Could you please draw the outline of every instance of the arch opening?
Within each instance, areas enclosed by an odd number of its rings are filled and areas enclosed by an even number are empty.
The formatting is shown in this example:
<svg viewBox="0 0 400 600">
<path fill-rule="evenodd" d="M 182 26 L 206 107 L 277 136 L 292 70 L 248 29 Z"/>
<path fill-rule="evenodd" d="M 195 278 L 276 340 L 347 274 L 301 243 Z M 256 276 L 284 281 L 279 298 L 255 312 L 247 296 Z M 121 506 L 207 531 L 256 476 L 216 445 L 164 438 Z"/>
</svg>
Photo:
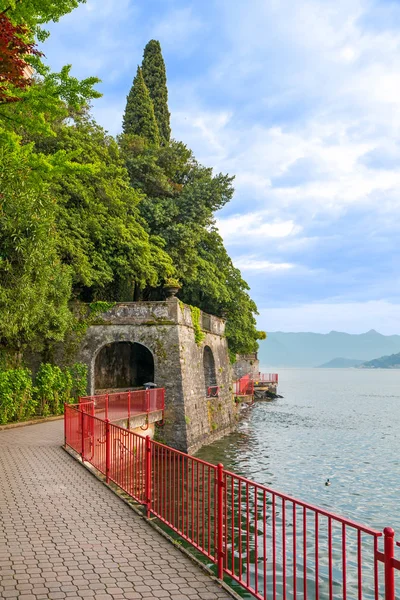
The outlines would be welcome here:
<svg viewBox="0 0 400 600">
<path fill-rule="evenodd" d="M 205 388 L 206 396 L 210 395 L 209 394 L 209 388 L 217 385 L 216 371 L 215 366 L 215 362 L 213 354 L 211 348 L 205 345 L 203 353 L 203 364 L 204 370 Z"/>
<path fill-rule="evenodd" d="M 103 347 L 96 356 L 94 372 L 95 378 L 95 394 L 105 390 L 125 390 L 143 386 L 145 383 L 154 381 L 154 360 L 151 351 L 143 345 L 138 343 L 126 342 L 114 342 Z"/>
</svg>

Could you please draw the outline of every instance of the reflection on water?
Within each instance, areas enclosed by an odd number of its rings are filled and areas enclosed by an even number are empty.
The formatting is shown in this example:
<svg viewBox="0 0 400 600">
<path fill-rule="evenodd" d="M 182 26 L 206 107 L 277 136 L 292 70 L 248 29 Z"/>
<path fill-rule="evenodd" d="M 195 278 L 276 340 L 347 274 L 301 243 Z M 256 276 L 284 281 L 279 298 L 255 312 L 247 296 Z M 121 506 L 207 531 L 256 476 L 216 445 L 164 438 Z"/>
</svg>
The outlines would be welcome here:
<svg viewBox="0 0 400 600">
<path fill-rule="evenodd" d="M 259 403 L 245 412 L 237 432 L 201 450 L 196 456 L 214 463 L 222 462 L 227 469 L 292 496 L 347 517 L 379 530 L 389 525 L 400 533 L 400 525 L 398 484 L 400 473 L 400 459 L 397 442 L 400 431 L 400 371 L 361 370 L 281 369 L 279 391 L 284 397 L 273 402 Z M 307 585 L 312 587 L 313 557 L 312 550 L 307 562 Z M 296 550 L 289 532 L 293 523 L 288 522 L 288 560 L 294 560 L 290 553 Z M 355 563 L 356 546 L 348 541 L 349 564 Z M 340 552 L 340 535 L 338 531 L 333 546 L 333 554 Z M 333 573 L 340 598 L 341 572 Z M 300 564 L 297 579 L 298 588 L 304 586 Z M 326 577 L 326 564 L 322 563 L 319 575 L 323 581 Z M 332 482 L 330 487 L 324 486 L 327 478 Z M 366 572 L 366 578 L 373 578 L 373 573 Z M 299 545 L 297 561 L 302 551 Z M 249 566 L 254 578 L 254 566 Z"/>
</svg>

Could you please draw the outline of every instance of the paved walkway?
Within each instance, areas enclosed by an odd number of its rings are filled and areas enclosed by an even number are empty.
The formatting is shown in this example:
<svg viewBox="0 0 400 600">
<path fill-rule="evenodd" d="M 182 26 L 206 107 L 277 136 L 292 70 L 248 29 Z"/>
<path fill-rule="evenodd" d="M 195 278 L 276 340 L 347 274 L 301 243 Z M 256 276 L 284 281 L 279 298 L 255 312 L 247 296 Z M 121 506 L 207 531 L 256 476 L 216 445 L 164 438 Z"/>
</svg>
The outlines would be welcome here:
<svg viewBox="0 0 400 600">
<path fill-rule="evenodd" d="M 63 432 L 62 420 L 0 432 L 0 598 L 18 598 L 22 600 L 60 599 L 67 598 L 124 599 L 161 598 L 177 600 L 194 599 L 212 600 L 232 598 L 228 594 L 170 543 L 155 531 L 107 488 L 60 448 Z"/>
</svg>

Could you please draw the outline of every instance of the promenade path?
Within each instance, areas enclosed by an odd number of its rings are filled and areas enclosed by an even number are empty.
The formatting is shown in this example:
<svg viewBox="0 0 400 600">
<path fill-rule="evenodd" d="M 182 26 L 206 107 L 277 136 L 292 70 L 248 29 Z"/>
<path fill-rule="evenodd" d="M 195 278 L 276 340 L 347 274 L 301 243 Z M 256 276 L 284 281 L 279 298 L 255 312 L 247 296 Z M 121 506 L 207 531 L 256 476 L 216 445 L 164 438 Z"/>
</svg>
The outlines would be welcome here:
<svg viewBox="0 0 400 600">
<path fill-rule="evenodd" d="M 156 598 L 178 600 L 215 600 L 232 598 L 229 594 L 189 559 L 153 529 L 121 500 L 60 448 L 64 428 L 61 420 L 36 425 L 0 431 L 0 598 L 8 599 L 31 600 L 74 598 L 94 598 L 98 600 Z"/>
</svg>

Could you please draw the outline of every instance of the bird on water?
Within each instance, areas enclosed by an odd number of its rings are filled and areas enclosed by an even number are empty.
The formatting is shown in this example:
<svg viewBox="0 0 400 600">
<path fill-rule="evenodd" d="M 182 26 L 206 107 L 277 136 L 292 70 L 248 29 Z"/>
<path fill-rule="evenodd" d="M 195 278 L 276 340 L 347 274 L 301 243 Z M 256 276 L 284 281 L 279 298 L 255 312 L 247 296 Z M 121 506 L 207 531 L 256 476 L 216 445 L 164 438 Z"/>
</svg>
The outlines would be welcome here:
<svg viewBox="0 0 400 600">
<path fill-rule="evenodd" d="M 328 479 L 330 478 L 328 478 L 325 483 L 325 486 L 330 486 L 331 484 L 330 480 Z"/>
</svg>

